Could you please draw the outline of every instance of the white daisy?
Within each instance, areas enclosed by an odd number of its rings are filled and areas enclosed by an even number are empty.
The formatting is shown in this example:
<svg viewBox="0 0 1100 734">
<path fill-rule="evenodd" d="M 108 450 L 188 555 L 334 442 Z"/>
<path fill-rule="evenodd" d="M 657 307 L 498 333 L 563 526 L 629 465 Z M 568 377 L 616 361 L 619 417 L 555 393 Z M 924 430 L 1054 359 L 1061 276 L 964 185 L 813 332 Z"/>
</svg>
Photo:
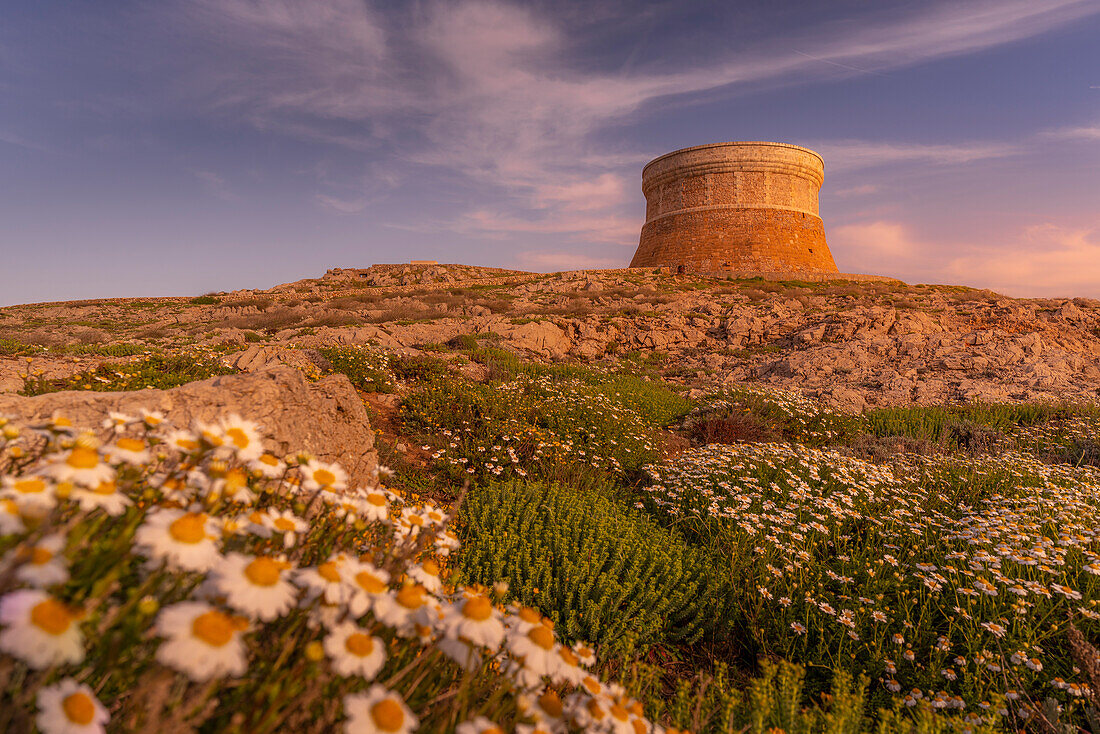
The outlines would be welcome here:
<svg viewBox="0 0 1100 734">
<path fill-rule="evenodd" d="M 263 453 L 248 463 L 248 468 L 252 471 L 260 474 L 266 478 L 277 478 L 282 476 L 286 470 L 286 463 L 269 453 Z"/>
<path fill-rule="evenodd" d="M 440 577 L 441 571 L 437 563 L 433 559 L 429 558 L 424 560 L 421 564 L 410 567 L 407 572 L 410 578 L 416 581 L 425 587 L 429 592 L 436 593 L 440 591 L 443 585 Z"/>
<path fill-rule="evenodd" d="M 43 591 L 35 590 L 17 590 L 0 598 L 0 624 L 5 625 L 0 635 L 0 649 L 23 661 L 33 669 L 43 669 L 60 664 L 81 662 L 84 658 L 83 637 L 77 621 L 82 615 Z"/>
<path fill-rule="evenodd" d="M 225 445 L 232 450 L 240 461 L 247 462 L 257 459 L 263 454 L 263 449 L 261 435 L 255 422 L 242 419 L 238 414 L 232 414 L 221 421 L 221 430 L 225 441 Z"/>
<path fill-rule="evenodd" d="M 79 488 L 74 488 L 71 495 L 79 504 L 81 509 L 87 511 L 102 509 L 109 515 L 116 516 L 122 515 L 133 502 L 119 490 L 115 479 L 101 483 L 93 489 Z"/>
<path fill-rule="evenodd" d="M 150 453 L 146 444 L 142 439 L 131 437 L 122 437 L 117 439 L 113 445 L 109 445 L 103 452 L 111 463 L 123 462 L 135 466 L 146 464 L 150 458 Z"/>
<path fill-rule="evenodd" d="M 69 579 L 69 571 L 64 557 L 59 554 L 64 550 L 66 539 L 62 534 L 55 534 L 43 538 L 29 551 L 23 564 L 16 569 L 16 579 L 33 587 L 44 588 L 64 583 Z"/>
<path fill-rule="evenodd" d="M 307 567 L 296 569 L 293 580 L 301 587 L 307 589 L 307 597 L 311 599 L 321 596 L 326 604 L 346 604 L 350 599 L 353 592 L 351 587 L 341 571 L 349 559 L 345 556 L 335 556 L 321 563 L 316 567 Z"/>
<path fill-rule="evenodd" d="M 383 570 L 375 568 L 372 564 L 353 559 L 346 564 L 343 572 L 348 581 L 352 591 L 352 595 L 348 602 L 349 611 L 356 617 L 361 616 L 378 605 L 381 600 L 388 599 L 391 595 L 388 584 L 390 580 L 389 574 Z"/>
<path fill-rule="evenodd" d="M 430 624 L 432 610 L 428 603 L 425 589 L 420 585 L 413 583 L 404 585 L 395 595 L 378 596 L 374 599 L 373 610 L 376 619 L 396 631 L 398 635 L 409 637 L 421 633 L 419 628 Z"/>
<path fill-rule="evenodd" d="M 0 498 L 0 536 L 25 532 L 26 528 L 23 522 L 20 514 L 19 507 L 12 498 Z"/>
<path fill-rule="evenodd" d="M 557 676 L 562 667 L 562 660 L 556 653 L 556 643 L 553 631 L 545 625 L 540 624 L 533 626 L 524 633 L 513 634 L 509 640 L 509 648 L 514 656 L 521 662 L 524 668 L 536 677 L 548 676 L 553 677 Z"/>
<path fill-rule="evenodd" d="M 78 441 L 77 445 L 60 457 L 46 468 L 45 472 L 59 482 L 67 482 L 88 487 L 96 487 L 101 483 L 115 479 L 115 470 L 105 462 L 97 449 Z"/>
<path fill-rule="evenodd" d="M 419 721 L 398 694 L 379 685 L 374 685 L 367 692 L 347 695 L 344 699 L 344 712 L 347 717 L 344 727 L 345 734 L 407 734 L 417 728 Z"/>
<path fill-rule="evenodd" d="M 386 659 L 385 644 L 380 638 L 371 636 L 368 632 L 352 622 L 342 622 L 334 627 L 324 641 L 324 648 L 331 660 L 333 669 L 339 674 L 345 676 L 360 676 L 368 681 L 373 679 L 382 667 Z"/>
<path fill-rule="evenodd" d="M 126 414 L 114 411 L 108 411 L 108 417 L 101 422 L 101 427 L 105 429 L 110 429 L 116 434 L 122 432 L 128 425 L 134 421 L 134 418 Z"/>
<path fill-rule="evenodd" d="M 495 650 L 503 641 L 505 630 L 500 618 L 500 613 L 495 609 L 487 596 L 479 594 L 470 596 L 456 603 L 445 618 L 444 627 L 447 637 L 454 639 L 463 638 L 475 644 Z"/>
<path fill-rule="evenodd" d="M 134 548 L 152 561 L 165 560 L 170 567 L 191 571 L 207 572 L 222 560 L 214 541 L 218 538 L 215 523 L 204 513 L 172 508 L 156 508 L 148 513 L 143 524 L 137 530 L 134 537 Z"/>
<path fill-rule="evenodd" d="M 49 512 L 56 505 L 56 494 L 54 484 L 45 477 L 34 475 L 26 475 L 19 477 L 5 476 L 0 479 L 0 498 L 5 498 L 14 501 L 21 512 L 37 516 L 43 515 Z"/>
<path fill-rule="evenodd" d="M 91 688 L 70 678 L 65 678 L 56 684 L 39 689 L 36 698 L 39 712 L 36 718 L 36 723 L 42 734 L 103 734 L 110 717 L 108 712 L 96 698 Z"/>
<path fill-rule="evenodd" d="M 160 426 L 165 421 L 165 415 L 160 411 L 150 411 L 144 408 L 140 410 L 142 417 L 142 421 L 147 428 L 154 429 Z"/>
<path fill-rule="evenodd" d="M 327 463 L 311 458 L 301 469 L 302 477 L 301 488 L 306 491 L 315 491 L 323 488 L 337 491 L 347 489 L 347 473 L 336 463 Z"/>
<path fill-rule="evenodd" d="M 484 716 L 479 716 L 472 720 L 459 723 L 455 729 L 455 734 L 504 734 L 503 730 L 493 722 Z"/>
<path fill-rule="evenodd" d="M 239 634 L 247 627 L 247 620 L 229 615 L 204 602 L 181 602 L 165 608 L 159 613 L 155 625 L 155 632 L 166 640 L 157 648 L 156 659 L 162 664 L 184 673 L 195 681 L 205 681 L 229 675 L 238 676 L 243 674 L 247 668 L 244 646 Z"/>
<path fill-rule="evenodd" d="M 171 448 L 184 453 L 192 453 L 196 451 L 200 448 L 199 438 L 192 431 L 177 429 L 169 432 L 165 438 L 165 443 Z"/>
<path fill-rule="evenodd" d="M 284 614 L 293 606 L 297 592 L 285 572 L 291 566 L 287 562 L 263 556 L 253 557 L 230 551 L 212 572 L 213 587 L 225 598 L 227 604 L 235 610 L 251 617 L 266 621 L 270 621 Z"/>
</svg>

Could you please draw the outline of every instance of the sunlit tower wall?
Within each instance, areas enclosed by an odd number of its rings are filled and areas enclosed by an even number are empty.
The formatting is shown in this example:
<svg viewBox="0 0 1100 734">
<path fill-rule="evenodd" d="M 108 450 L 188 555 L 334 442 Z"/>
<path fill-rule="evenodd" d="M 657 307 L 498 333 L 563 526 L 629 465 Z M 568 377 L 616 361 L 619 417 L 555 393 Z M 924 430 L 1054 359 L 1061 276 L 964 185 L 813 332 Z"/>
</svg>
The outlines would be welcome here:
<svg viewBox="0 0 1100 734">
<path fill-rule="evenodd" d="M 818 194 L 824 178 L 824 161 L 815 151 L 789 144 L 770 142 L 729 142 L 685 148 L 656 158 L 642 169 L 642 188 L 647 204 L 646 219 L 631 267 L 670 267 L 687 272 L 802 273 L 834 273 L 838 270 L 826 242 L 823 223 L 819 215 Z"/>
</svg>

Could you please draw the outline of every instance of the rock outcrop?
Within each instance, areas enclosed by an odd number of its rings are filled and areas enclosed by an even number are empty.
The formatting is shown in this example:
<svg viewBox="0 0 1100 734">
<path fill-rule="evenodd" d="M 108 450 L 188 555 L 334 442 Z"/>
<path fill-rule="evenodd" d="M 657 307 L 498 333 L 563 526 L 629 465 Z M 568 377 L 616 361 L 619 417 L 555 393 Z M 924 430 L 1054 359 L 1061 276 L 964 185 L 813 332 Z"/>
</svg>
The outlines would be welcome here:
<svg viewBox="0 0 1100 734">
<path fill-rule="evenodd" d="M 377 467 L 374 436 L 367 411 L 360 397 L 344 375 L 333 375 L 315 382 L 308 381 L 301 371 L 285 366 L 272 366 L 264 371 L 217 377 L 167 390 L 150 389 L 132 392 L 62 392 L 33 397 L 0 394 L 0 415 L 10 415 L 23 422 L 45 420 L 57 413 L 63 414 L 77 426 L 97 427 L 110 410 L 135 414 L 142 408 L 162 411 L 171 424 L 187 428 L 195 420 L 210 421 L 235 412 L 258 423 L 265 437 L 265 445 L 279 455 L 305 449 L 323 461 L 338 462 L 348 471 L 351 481 L 358 484 L 372 483 Z"/>
</svg>

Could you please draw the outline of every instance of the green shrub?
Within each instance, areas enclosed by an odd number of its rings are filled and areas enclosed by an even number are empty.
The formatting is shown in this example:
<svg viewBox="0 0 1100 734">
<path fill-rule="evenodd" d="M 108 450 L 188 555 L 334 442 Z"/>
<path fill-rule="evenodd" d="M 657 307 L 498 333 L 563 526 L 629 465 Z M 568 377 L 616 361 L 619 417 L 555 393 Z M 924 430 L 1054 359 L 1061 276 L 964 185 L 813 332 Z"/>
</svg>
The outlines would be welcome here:
<svg viewBox="0 0 1100 734">
<path fill-rule="evenodd" d="M 901 436 L 966 448 L 968 439 L 977 431 L 983 431 L 987 434 L 1007 434 L 1016 430 L 1069 420 L 1075 417 L 1096 417 L 1100 411 L 1095 405 L 1077 405 L 1066 403 L 991 404 L 986 402 L 949 406 L 921 406 L 881 408 L 865 412 L 862 418 L 862 430 L 877 436 Z"/>
<path fill-rule="evenodd" d="M 26 380 L 23 395 L 34 395 L 67 390 L 120 391 L 140 390 L 148 387 L 160 389 L 166 389 L 219 375 L 231 374 L 234 370 L 223 365 L 214 358 L 196 355 L 181 354 L 177 355 L 153 355 L 131 363 L 105 363 L 93 369 L 65 379 L 49 380 L 34 378 Z"/>
<path fill-rule="evenodd" d="M 630 406 L 641 402 L 637 392 L 614 388 L 614 378 L 600 376 L 606 383 L 593 385 L 578 379 L 536 378 L 520 374 L 515 379 L 497 384 L 474 383 L 455 377 L 431 380 L 403 400 L 400 412 L 406 427 L 420 433 L 423 441 L 437 445 L 436 457 L 457 481 L 471 475 L 475 480 L 532 476 L 583 482 L 593 477 L 625 474 L 637 471 L 658 458 L 657 422 L 679 407 L 671 390 L 659 404 L 648 409 L 649 419 Z M 646 387 L 647 392 L 657 394 L 657 387 Z"/>
<path fill-rule="evenodd" d="M 198 296 L 190 299 L 189 303 L 195 305 L 213 305 L 221 303 L 221 299 L 212 295 L 208 294 L 206 295 Z"/>
<path fill-rule="evenodd" d="M 398 356 L 391 359 L 389 364 L 390 370 L 397 379 L 418 382 L 427 381 L 445 376 L 450 373 L 450 368 L 448 363 L 436 358 L 419 355 L 417 356 Z"/>
<path fill-rule="evenodd" d="M 694 438 L 708 442 L 732 443 L 741 441 L 776 440 L 801 443 L 810 446 L 828 445 L 847 439 L 855 432 L 858 422 L 855 417 L 830 410 L 796 393 L 770 389 L 752 388 L 745 386 L 714 395 L 694 412 L 685 427 Z"/>
<path fill-rule="evenodd" d="M 389 393 L 393 391 L 393 386 L 387 369 L 388 357 L 357 347 L 323 347 L 318 350 L 322 357 L 327 360 L 332 372 L 345 374 L 356 388 L 365 392 Z"/>
<path fill-rule="evenodd" d="M 521 603 L 536 607 L 555 621 L 557 631 L 565 639 L 593 642 L 600 645 L 602 658 L 661 643 L 694 641 L 721 617 L 717 588 L 721 583 L 722 567 L 693 549 L 676 532 L 663 529 L 643 514 L 618 505 L 603 492 L 584 492 L 566 486 L 518 482 L 492 485 L 470 491 L 462 511 L 465 537 L 461 557 L 461 573 L 468 582 L 490 584 L 501 578 L 510 582 L 509 595 Z"/>
</svg>

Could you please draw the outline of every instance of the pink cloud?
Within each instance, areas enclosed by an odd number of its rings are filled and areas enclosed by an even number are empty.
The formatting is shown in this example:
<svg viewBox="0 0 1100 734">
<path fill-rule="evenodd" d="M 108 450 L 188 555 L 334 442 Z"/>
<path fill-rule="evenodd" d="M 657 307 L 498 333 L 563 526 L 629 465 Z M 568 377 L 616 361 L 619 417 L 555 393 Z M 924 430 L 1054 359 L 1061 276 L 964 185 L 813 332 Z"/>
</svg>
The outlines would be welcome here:
<svg viewBox="0 0 1100 734">
<path fill-rule="evenodd" d="M 898 221 L 879 220 L 838 226 L 826 229 L 829 245 L 841 270 L 893 276 L 911 282 L 951 283 L 991 289 L 1017 297 L 1100 297 L 1100 229 L 1069 228 L 1050 223 L 1029 226 L 1020 231 L 1007 233 L 995 242 L 936 241 L 921 237 L 910 226 Z"/>
</svg>

